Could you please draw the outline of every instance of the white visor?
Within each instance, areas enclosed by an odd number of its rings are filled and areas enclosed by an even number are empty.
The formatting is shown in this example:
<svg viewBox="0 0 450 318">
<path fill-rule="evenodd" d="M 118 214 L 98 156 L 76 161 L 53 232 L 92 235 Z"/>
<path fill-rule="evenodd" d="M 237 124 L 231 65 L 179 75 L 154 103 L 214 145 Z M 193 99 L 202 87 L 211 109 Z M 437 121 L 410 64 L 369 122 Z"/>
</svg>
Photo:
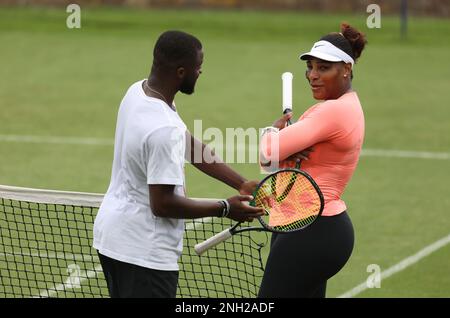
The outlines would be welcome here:
<svg viewBox="0 0 450 318">
<path fill-rule="evenodd" d="M 342 50 L 335 46 L 331 43 L 324 40 L 322 40 L 315 43 L 309 52 L 300 55 L 300 60 L 307 60 L 311 57 L 315 57 L 319 59 L 331 62 L 341 62 L 350 63 L 354 66 L 354 62 L 353 58 Z"/>
</svg>

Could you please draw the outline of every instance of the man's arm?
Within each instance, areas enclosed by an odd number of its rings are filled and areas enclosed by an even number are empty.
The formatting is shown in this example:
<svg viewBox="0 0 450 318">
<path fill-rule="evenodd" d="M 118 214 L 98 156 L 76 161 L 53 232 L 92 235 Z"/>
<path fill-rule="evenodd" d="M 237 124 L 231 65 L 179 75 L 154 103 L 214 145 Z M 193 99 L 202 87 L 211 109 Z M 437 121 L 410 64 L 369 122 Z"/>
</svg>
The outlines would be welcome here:
<svg viewBox="0 0 450 318">
<path fill-rule="evenodd" d="M 151 208 L 154 214 L 159 217 L 176 218 L 191 219 L 212 216 L 222 216 L 223 208 L 221 202 L 194 200 L 174 194 L 175 185 L 149 185 L 150 202 Z M 226 199 L 230 205 L 230 210 L 228 217 L 236 221 L 251 221 L 256 217 L 264 215 L 263 208 L 252 207 L 243 203 L 252 199 L 250 195 L 239 195 Z"/>
<path fill-rule="evenodd" d="M 190 150 L 190 157 L 186 158 L 198 169 L 204 173 L 224 183 L 237 190 L 242 194 L 251 194 L 257 185 L 257 181 L 248 181 L 238 173 L 222 161 L 220 157 L 216 156 L 212 149 L 211 149 L 193 136 L 187 130 L 186 135 L 186 142 L 191 144 L 187 145 L 186 149 Z M 204 153 L 211 154 L 211 157 L 205 162 Z"/>
</svg>

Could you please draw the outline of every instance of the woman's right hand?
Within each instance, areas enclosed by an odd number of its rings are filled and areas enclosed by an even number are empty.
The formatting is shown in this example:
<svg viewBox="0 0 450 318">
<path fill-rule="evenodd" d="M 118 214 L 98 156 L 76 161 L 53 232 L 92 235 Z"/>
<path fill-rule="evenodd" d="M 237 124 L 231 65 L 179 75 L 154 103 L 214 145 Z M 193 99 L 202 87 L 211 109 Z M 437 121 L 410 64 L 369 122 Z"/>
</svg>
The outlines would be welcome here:
<svg viewBox="0 0 450 318">
<path fill-rule="evenodd" d="M 290 166 L 296 166 L 294 165 L 301 162 L 299 161 L 305 160 L 309 160 L 310 154 L 310 153 L 314 151 L 314 149 L 311 145 L 311 147 L 305 149 L 292 155 L 283 161 L 282 163 L 286 163 Z"/>
</svg>

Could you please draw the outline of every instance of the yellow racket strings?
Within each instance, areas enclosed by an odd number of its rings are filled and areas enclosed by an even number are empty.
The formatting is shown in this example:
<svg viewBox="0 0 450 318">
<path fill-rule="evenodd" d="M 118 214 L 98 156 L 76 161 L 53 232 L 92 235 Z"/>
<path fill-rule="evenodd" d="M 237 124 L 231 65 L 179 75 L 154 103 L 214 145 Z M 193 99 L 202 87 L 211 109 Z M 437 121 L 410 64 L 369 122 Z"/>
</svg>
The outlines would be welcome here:
<svg viewBox="0 0 450 318">
<path fill-rule="evenodd" d="M 263 217 L 263 221 L 272 228 L 278 231 L 283 231 L 287 232 L 295 230 L 311 224 L 319 215 L 321 206 L 321 200 L 319 194 L 309 179 L 302 174 L 289 171 L 282 171 L 265 180 L 266 181 L 260 188 L 255 197 L 255 205 L 264 207 L 267 214 Z"/>
</svg>

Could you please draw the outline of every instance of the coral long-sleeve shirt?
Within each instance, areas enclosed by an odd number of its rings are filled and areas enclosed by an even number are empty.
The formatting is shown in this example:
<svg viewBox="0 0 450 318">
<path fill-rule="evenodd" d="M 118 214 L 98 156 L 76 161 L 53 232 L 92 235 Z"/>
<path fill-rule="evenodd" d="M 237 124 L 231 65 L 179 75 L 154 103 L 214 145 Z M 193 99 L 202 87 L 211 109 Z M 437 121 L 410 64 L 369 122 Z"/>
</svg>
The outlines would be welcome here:
<svg viewBox="0 0 450 318">
<path fill-rule="evenodd" d="M 311 175 L 322 191 L 325 201 L 325 206 L 322 215 L 329 216 L 340 214 L 346 210 L 345 202 L 340 199 L 356 168 L 363 142 L 365 125 L 363 111 L 356 92 L 349 92 L 334 100 L 329 100 L 316 104 L 310 108 L 301 116 L 297 122 L 277 132 L 266 133 L 261 140 L 260 149 L 267 155 L 266 159 L 272 161 L 277 158 L 280 162 L 292 155 L 309 147 L 313 146 L 314 150 L 310 155 L 309 160 L 302 160 L 301 169 Z M 272 146 L 278 144 L 278 158 Z M 278 135 L 278 143 L 271 140 Z"/>
</svg>

